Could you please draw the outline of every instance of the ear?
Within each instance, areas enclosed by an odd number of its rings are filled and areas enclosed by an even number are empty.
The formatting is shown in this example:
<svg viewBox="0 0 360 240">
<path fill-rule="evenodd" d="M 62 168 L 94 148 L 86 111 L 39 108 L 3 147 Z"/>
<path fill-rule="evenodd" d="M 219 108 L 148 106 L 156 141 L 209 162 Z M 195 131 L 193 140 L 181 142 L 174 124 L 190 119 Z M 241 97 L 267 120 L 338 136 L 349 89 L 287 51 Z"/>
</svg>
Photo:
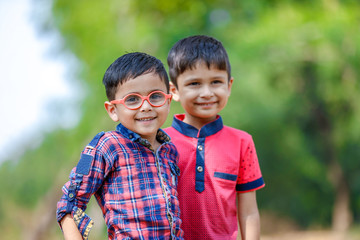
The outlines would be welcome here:
<svg viewBox="0 0 360 240">
<path fill-rule="evenodd" d="M 104 104 L 104 106 L 109 116 L 112 120 L 116 122 L 119 121 L 119 116 L 118 118 L 117 112 L 116 105 L 109 103 L 111 102 L 106 101 Z"/>
<path fill-rule="evenodd" d="M 172 98 L 173 100 L 178 102 L 179 100 L 180 99 L 178 90 L 175 85 L 171 82 L 170 83 L 170 93 L 172 94 Z"/>
<path fill-rule="evenodd" d="M 228 84 L 228 96 L 230 96 L 231 92 L 231 90 L 233 82 L 233 77 L 231 77 Z"/>
</svg>

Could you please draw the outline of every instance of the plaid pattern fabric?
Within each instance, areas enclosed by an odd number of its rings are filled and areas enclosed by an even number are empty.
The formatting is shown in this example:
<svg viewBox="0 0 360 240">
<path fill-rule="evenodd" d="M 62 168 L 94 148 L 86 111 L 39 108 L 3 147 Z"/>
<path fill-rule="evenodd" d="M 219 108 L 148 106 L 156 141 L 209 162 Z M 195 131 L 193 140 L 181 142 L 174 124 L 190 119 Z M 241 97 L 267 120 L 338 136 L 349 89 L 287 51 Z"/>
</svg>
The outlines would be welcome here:
<svg viewBox="0 0 360 240">
<path fill-rule="evenodd" d="M 183 232 L 180 228 L 181 220 L 176 188 L 179 171 L 177 166 L 178 154 L 174 145 L 169 142 L 169 138 L 163 130 L 158 131 L 157 138 L 162 144 L 155 153 L 150 147 L 149 143 L 138 135 L 119 124 L 116 131 L 107 132 L 100 138 L 95 147 L 86 147 L 81 154 L 93 156 L 88 174 L 83 176 L 81 182 L 77 184 L 76 196 L 72 203 L 69 199 L 69 187 L 77 181 L 76 168 L 73 169 L 70 175 L 70 181 L 63 186 L 63 195 L 58 203 L 57 220 L 60 221 L 67 213 L 67 209 L 71 208 L 71 213 L 85 240 L 92 225 L 92 219 L 85 214 L 86 206 L 91 196 L 95 196 L 104 216 L 108 229 L 108 239 L 183 239 Z"/>
</svg>

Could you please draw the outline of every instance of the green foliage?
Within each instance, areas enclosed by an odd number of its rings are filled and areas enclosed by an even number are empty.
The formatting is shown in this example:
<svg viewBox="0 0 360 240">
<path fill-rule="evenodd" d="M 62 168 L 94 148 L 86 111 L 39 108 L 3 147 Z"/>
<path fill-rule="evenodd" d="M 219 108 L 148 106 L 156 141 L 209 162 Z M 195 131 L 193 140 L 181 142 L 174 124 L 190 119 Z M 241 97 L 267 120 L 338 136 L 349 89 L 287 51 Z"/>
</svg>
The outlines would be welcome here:
<svg viewBox="0 0 360 240">
<path fill-rule="evenodd" d="M 70 130 L 59 130 L 47 135 L 42 145 L 37 149 L 28 151 L 17 164 L 7 162 L 0 167 L 1 192 L 7 192 L 11 199 L 22 206 L 32 208 L 56 181 L 65 181 L 67 176 L 57 175 L 69 172 L 76 163 L 81 150 L 98 131 L 114 129 L 114 124 L 107 116 L 102 104 L 106 99 L 101 80 L 106 69 L 118 56 L 131 51 L 144 51 L 156 56 L 166 63 L 167 52 L 176 41 L 186 36 L 196 34 L 207 34 L 221 40 L 228 51 L 235 80 L 228 105 L 221 113 L 226 124 L 247 131 L 253 135 L 257 149 L 263 174 L 267 185 L 258 195 L 260 209 L 267 209 L 292 217 L 302 226 L 330 224 L 335 191 L 330 181 L 328 170 L 332 158 L 336 159 L 342 168 L 351 191 L 351 206 L 356 221 L 360 221 L 360 181 L 359 176 L 360 164 L 359 135 L 360 107 L 359 64 L 360 39 L 358 22 L 360 6 L 357 1 L 292 1 L 288 0 L 266 1 L 218 1 L 160 0 L 154 1 L 128 0 L 84 1 L 54 0 L 51 21 L 64 38 L 61 49 L 71 51 L 82 63 L 73 79 L 80 79 L 87 89 L 85 99 L 81 106 L 83 117 L 78 126 Z M 171 124 L 172 114 L 182 112 L 179 103 L 173 103 L 166 127 Z M 0 195 L 0 222 L 7 208 L 2 203 L 5 197 Z"/>
</svg>

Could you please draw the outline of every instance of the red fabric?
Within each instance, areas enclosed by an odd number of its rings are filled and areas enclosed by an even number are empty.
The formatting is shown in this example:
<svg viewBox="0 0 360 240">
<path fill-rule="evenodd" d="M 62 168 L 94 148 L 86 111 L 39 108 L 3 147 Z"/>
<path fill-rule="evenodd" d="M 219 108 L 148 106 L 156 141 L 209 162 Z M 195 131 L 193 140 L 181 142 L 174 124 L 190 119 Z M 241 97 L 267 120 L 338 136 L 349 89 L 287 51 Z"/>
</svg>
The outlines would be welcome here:
<svg viewBox="0 0 360 240">
<path fill-rule="evenodd" d="M 198 138 L 189 133 L 196 129 L 184 128 L 182 133 L 173 127 L 165 129 L 178 150 L 180 157 L 178 165 L 180 169 L 180 173 L 178 187 L 182 223 L 181 228 L 185 231 L 184 239 L 236 239 L 238 229 L 236 213 L 237 213 L 236 200 L 237 193 L 236 188 L 245 189 L 241 192 L 253 191 L 264 186 L 254 144 L 251 135 L 243 131 L 228 127 L 222 125 L 222 121 L 220 117 L 216 121 L 221 121 L 221 124 L 213 125 L 219 128 L 217 132 L 205 137 L 205 165 L 204 169 L 205 173 L 205 190 L 200 193 L 195 190 L 196 158 Z M 183 115 L 176 115 L 173 121 L 182 126 Z M 199 137 L 199 134 L 192 134 Z"/>
</svg>

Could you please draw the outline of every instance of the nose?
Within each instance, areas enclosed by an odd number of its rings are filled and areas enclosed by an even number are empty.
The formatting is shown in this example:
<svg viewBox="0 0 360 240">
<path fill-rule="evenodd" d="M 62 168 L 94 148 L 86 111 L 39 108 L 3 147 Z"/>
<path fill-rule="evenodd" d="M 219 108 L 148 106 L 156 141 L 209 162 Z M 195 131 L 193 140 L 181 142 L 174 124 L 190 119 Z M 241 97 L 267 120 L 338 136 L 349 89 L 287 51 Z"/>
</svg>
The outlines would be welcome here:
<svg viewBox="0 0 360 240">
<path fill-rule="evenodd" d="M 140 108 L 140 111 L 144 112 L 145 111 L 151 111 L 152 109 L 152 107 L 148 101 L 149 100 L 144 100 Z"/>
<path fill-rule="evenodd" d="M 210 86 L 206 85 L 205 85 L 201 88 L 201 92 L 200 96 L 204 98 L 209 98 L 213 96 L 214 96 L 214 92 L 212 90 Z"/>
</svg>

